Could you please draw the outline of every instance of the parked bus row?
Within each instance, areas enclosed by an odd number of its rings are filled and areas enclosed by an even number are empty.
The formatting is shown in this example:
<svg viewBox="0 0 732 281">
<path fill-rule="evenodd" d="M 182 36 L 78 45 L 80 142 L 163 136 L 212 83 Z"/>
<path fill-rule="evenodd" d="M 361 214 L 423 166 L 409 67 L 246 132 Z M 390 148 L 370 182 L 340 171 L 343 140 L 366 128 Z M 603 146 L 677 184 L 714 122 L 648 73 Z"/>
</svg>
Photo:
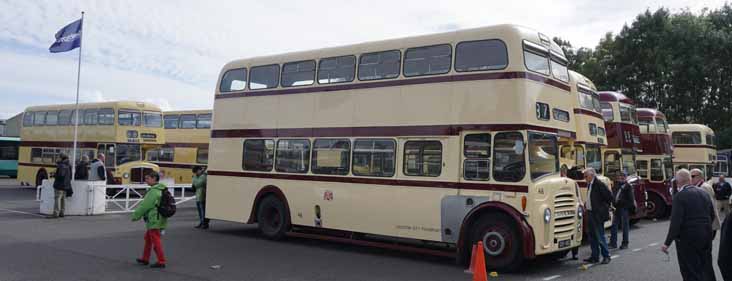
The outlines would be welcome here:
<svg viewBox="0 0 732 281">
<path fill-rule="evenodd" d="M 631 219 L 666 216 L 671 202 L 668 184 L 676 167 L 699 167 L 709 175 L 729 166 L 715 165 L 716 154 L 711 130 L 700 125 L 668 125 L 663 113 L 655 109 L 636 108 L 634 101 L 618 92 L 599 92 L 590 79 L 568 69 L 563 50 L 546 35 L 514 24 L 488 27 L 232 61 L 220 71 L 212 110 L 162 112 L 152 104 L 133 102 L 82 104 L 79 111 L 79 155 L 105 153 L 114 183 L 138 182 L 146 170 L 161 171 L 178 183 L 189 183 L 193 166 L 208 166 L 207 218 L 244 223 L 255 223 L 267 238 L 279 239 L 288 234 L 336 238 L 347 240 L 456 256 L 459 261 L 468 260 L 473 244 L 482 240 L 488 268 L 516 269 L 522 262 L 543 255 L 561 256 L 581 244 L 585 222 L 583 204 L 587 197 L 587 186 L 581 171 L 593 167 L 610 189 L 618 175 L 625 174 L 634 189 L 637 211 Z M 73 141 L 74 105 L 30 107 L 25 112 L 19 155 L 19 182 L 36 184 L 52 175 L 58 153 L 68 153 Z"/>
</svg>

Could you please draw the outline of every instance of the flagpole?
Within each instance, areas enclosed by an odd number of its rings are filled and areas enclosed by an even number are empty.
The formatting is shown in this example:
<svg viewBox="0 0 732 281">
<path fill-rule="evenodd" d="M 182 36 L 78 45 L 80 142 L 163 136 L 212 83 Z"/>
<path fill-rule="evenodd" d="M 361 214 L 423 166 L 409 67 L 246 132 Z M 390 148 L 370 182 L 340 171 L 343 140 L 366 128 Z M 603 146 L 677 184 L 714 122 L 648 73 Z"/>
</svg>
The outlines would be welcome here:
<svg viewBox="0 0 732 281">
<path fill-rule="evenodd" d="M 80 35 L 81 37 L 79 47 L 78 61 L 77 76 L 76 99 L 75 108 L 74 135 L 72 155 L 72 181 L 75 177 L 76 167 L 76 156 L 78 136 L 79 110 L 79 97 L 80 79 L 81 63 L 81 59 L 83 44 L 83 28 L 84 10 L 81 13 L 81 20 Z"/>
</svg>

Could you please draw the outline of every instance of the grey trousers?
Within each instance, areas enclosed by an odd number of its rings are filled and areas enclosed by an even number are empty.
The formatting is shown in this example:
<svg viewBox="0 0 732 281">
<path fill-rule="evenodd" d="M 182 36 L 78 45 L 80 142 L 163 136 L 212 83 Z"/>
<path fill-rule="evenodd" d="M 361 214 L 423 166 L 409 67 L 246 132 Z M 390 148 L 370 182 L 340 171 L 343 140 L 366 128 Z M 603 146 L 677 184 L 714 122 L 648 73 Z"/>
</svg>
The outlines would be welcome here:
<svg viewBox="0 0 732 281">
<path fill-rule="evenodd" d="M 59 216 L 64 214 L 65 206 L 66 191 L 64 190 L 54 190 L 54 206 L 53 215 L 55 216 Z"/>
</svg>

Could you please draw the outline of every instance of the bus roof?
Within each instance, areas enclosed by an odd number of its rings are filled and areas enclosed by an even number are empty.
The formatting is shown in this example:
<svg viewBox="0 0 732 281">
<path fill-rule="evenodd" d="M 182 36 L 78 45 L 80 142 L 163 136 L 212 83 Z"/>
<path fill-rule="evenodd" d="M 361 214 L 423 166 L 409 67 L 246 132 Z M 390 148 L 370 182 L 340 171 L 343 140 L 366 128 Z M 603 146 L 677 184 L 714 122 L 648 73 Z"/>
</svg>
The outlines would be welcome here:
<svg viewBox="0 0 732 281">
<path fill-rule="evenodd" d="M 542 41 L 550 44 L 550 49 L 565 60 L 565 55 L 561 48 L 547 36 L 527 27 L 509 24 L 499 25 L 459 30 L 448 32 L 367 42 L 349 45 L 302 51 L 234 60 L 226 64 L 222 71 L 254 65 L 261 65 L 290 62 L 311 59 L 349 55 L 355 55 L 372 52 L 403 49 L 407 48 L 433 45 L 437 42 L 448 43 L 459 41 L 463 38 L 483 38 L 487 39 L 510 38 L 515 42 L 521 42 L 522 38 L 540 45 Z"/>
<path fill-rule="evenodd" d="M 570 79 L 570 83 L 572 83 L 572 85 L 575 81 L 577 84 L 576 86 L 581 86 L 586 87 L 592 90 L 593 91 L 597 91 L 595 84 L 585 76 L 579 73 L 572 70 L 569 70 Z"/>
<path fill-rule="evenodd" d="M 675 132 L 701 132 L 705 134 L 709 134 L 714 135 L 714 131 L 712 129 L 705 125 L 699 124 L 669 124 L 669 128 L 672 133 Z"/>
<path fill-rule="evenodd" d="M 0 137 L 0 141 L 13 141 L 20 142 L 20 138 L 16 137 Z"/>
<path fill-rule="evenodd" d="M 653 119 L 653 118 L 666 120 L 666 116 L 660 111 L 656 109 L 646 108 L 638 108 L 637 111 L 637 115 L 639 119 L 644 120 L 648 120 Z"/>
<path fill-rule="evenodd" d="M 108 102 L 88 103 L 79 103 L 79 108 L 82 109 L 90 108 L 113 107 L 122 108 L 139 109 L 143 109 L 153 111 L 161 111 L 160 107 L 154 104 L 146 102 L 134 101 L 112 101 Z M 57 105 L 53 105 L 33 106 L 29 107 L 24 111 L 38 111 L 57 110 L 74 109 L 76 104 L 58 104 Z"/>
<path fill-rule="evenodd" d="M 634 101 L 623 94 L 618 92 L 610 91 L 603 91 L 598 93 L 600 96 L 600 100 L 604 102 L 621 102 L 629 104 L 634 104 Z"/>
</svg>

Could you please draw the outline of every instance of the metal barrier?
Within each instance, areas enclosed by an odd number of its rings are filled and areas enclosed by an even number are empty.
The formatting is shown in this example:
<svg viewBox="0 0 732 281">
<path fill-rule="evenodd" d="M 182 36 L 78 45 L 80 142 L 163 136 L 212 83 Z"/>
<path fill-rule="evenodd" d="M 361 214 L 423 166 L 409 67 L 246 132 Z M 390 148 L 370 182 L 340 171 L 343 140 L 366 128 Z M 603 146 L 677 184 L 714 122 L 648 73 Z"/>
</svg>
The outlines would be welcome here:
<svg viewBox="0 0 732 281">
<path fill-rule="evenodd" d="M 105 213 L 126 213 L 133 212 L 135 207 L 141 202 L 144 197 L 145 192 L 150 188 L 148 185 L 140 184 L 132 184 L 130 185 L 105 185 L 106 192 Z M 172 185 L 166 185 L 176 201 L 176 205 L 182 204 L 195 198 L 195 192 L 187 192 L 192 186 L 189 184 L 176 184 Z M 42 186 L 37 186 L 36 195 L 36 201 L 41 201 Z M 111 195 L 110 191 L 115 193 Z"/>
<path fill-rule="evenodd" d="M 133 185 L 107 185 L 106 187 L 107 191 L 112 190 L 117 191 L 112 195 L 106 195 L 106 213 L 126 213 L 133 212 L 135 207 L 141 202 L 144 197 L 145 192 L 150 188 L 148 185 L 138 184 Z M 182 204 L 195 198 L 195 193 L 190 191 L 187 197 L 186 190 L 192 188 L 190 184 L 186 185 L 182 184 L 168 185 L 167 187 L 176 201 L 176 205 Z"/>
</svg>

